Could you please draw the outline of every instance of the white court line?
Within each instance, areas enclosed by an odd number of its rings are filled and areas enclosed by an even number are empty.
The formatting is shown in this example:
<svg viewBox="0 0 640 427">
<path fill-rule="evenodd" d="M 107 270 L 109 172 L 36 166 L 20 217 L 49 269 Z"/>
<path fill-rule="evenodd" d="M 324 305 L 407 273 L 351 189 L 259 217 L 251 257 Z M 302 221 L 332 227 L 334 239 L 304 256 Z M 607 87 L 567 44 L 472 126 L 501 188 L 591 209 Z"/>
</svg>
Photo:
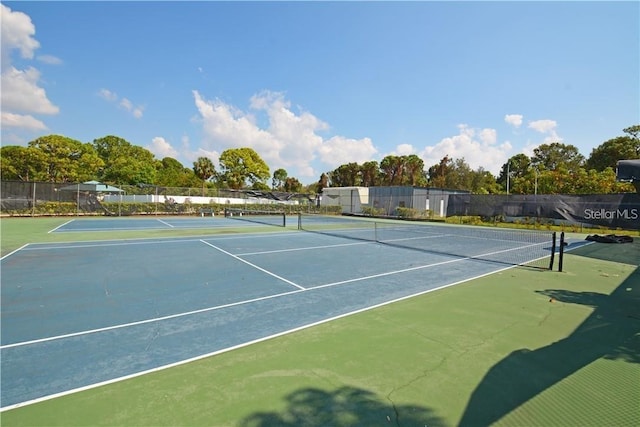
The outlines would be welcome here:
<svg viewBox="0 0 640 427">
<path fill-rule="evenodd" d="M 166 227 L 159 226 L 139 227 L 139 226 L 134 228 L 132 227 L 122 227 L 100 228 L 80 228 L 68 230 L 64 230 L 61 232 L 68 233 L 89 232 L 102 233 L 106 233 L 116 231 L 130 231 L 135 232 L 135 231 L 158 230 L 166 230 Z"/>
<path fill-rule="evenodd" d="M 302 290 L 291 291 L 257 298 L 201 309 L 154 318 L 133 322 L 78 332 L 56 336 L 21 342 L 0 346 L 0 349 L 7 349 L 62 339 L 114 330 L 151 323 L 198 314 L 251 303 L 276 298 L 301 292 Z"/>
<path fill-rule="evenodd" d="M 5 255 L 0 258 L 0 261 L 3 260 L 13 254 L 24 249 L 28 246 L 29 246 L 29 243 L 26 244 L 22 246 L 23 247 L 18 248 L 11 252 Z"/>
<path fill-rule="evenodd" d="M 34 247 L 33 244 L 26 250 L 32 251 L 45 250 L 52 250 L 75 249 L 81 248 L 102 247 L 122 246 L 145 245 L 151 244 L 156 245 L 163 243 L 175 243 L 200 242 L 196 237 L 191 239 L 178 239 L 159 241 L 130 241 L 126 242 L 118 241 L 117 240 L 112 243 L 108 241 L 103 241 L 89 242 L 85 244 L 78 242 L 67 244 L 62 243 L 61 245 L 53 246 Z M 49 245 L 44 243 L 41 245 Z"/>
<path fill-rule="evenodd" d="M 247 239 L 270 238 L 300 236 L 304 234 L 296 234 L 296 232 L 286 232 L 273 234 L 267 233 L 254 233 L 245 235 L 223 236 L 196 236 L 188 238 L 169 238 L 165 237 L 153 238 L 134 238 L 107 240 L 90 240 L 85 242 L 79 241 L 72 242 L 48 243 L 33 243 L 27 244 L 14 252 L 22 249 L 27 250 L 72 249 L 79 248 L 96 247 L 121 246 L 147 244 L 156 244 L 154 245 L 189 242 L 200 242 L 201 239 L 216 240 L 230 240 Z"/>
<path fill-rule="evenodd" d="M 21 342 L 0 346 L 0 349 L 12 348 L 50 341 L 102 332 L 171 319 L 222 309 L 285 296 L 297 293 L 306 292 L 375 278 L 404 273 L 406 272 L 429 268 L 441 265 L 473 259 L 474 257 L 457 258 L 450 260 L 403 269 L 366 276 L 305 288 L 280 277 L 231 254 L 206 242 L 202 241 L 201 242 L 218 250 L 264 272 L 293 285 L 299 289 L 297 290 L 227 304 L 186 312 L 133 322 L 62 335 Z M 475 256 L 483 256 L 495 254 L 512 250 L 508 249 Z M 516 267 L 516 265 L 505 267 L 505 269 Z"/>
<path fill-rule="evenodd" d="M 0 408 L 1 412 L 37 403 L 115 383 L 152 373 L 161 371 L 221 354 L 286 335 L 336 320 L 382 307 L 391 304 L 450 287 L 491 275 L 516 267 L 513 265 L 462 280 L 373 305 L 294 328 L 230 347 L 150 369 L 77 388 L 6 406 Z M 353 282 L 357 280 L 364 280 L 364 278 L 355 279 L 332 283 L 303 290 L 297 290 L 260 298 L 184 313 L 122 325 L 120 325 L 40 340 L 29 342 L 33 343 L 103 331 L 117 329 L 138 324 L 148 323 L 227 307 L 240 305 L 318 289 Z M 455 262 L 463 261 L 471 258 L 458 259 L 376 275 L 368 276 L 368 278 L 378 277 Z M 14 344 L 0 348 L 18 346 Z"/>
<path fill-rule="evenodd" d="M 157 221 L 171 228 L 174 228 L 174 226 L 160 219 L 157 219 Z"/>
<path fill-rule="evenodd" d="M 241 258 L 214 245 L 203 240 L 199 241 L 229 256 L 269 275 L 293 286 L 301 290 L 305 290 L 305 288 L 299 285 L 280 276 L 275 274 L 252 263 Z"/>
<path fill-rule="evenodd" d="M 470 281 L 474 280 L 506 270 L 516 266 L 510 266 L 502 269 L 476 276 L 456 282 L 444 285 L 374 305 L 304 325 L 244 343 L 169 364 L 128 375 L 73 389 L 49 395 L 0 408 L 1 412 L 72 394 L 88 390 L 110 384 L 130 379 L 179 366 L 196 361 L 228 352 L 262 342 L 290 334 L 336 320 L 382 307 L 391 304 Z M 302 291 L 293 291 L 289 293 L 304 292 Z"/>
<path fill-rule="evenodd" d="M 423 269 L 430 268 L 436 266 L 448 264 L 468 260 L 476 259 L 483 260 L 479 257 L 484 257 L 489 255 L 493 255 L 518 249 L 522 249 L 533 245 L 528 245 L 517 248 L 513 248 L 497 251 L 471 256 L 460 258 L 424 265 L 407 268 L 390 272 L 386 272 L 373 275 L 340 281 L 308 288 L 309 290 L 318 289 L 340 285 L 375 278 L 401 273 Z M 516 265 L 506 267 L 511 268 L 516 267 Z M 498 271 L 505 270 L 503 269 Z"/>
<path fill-rule="evenodd" d="M 83 247 L 87 247 L 91 244 L 89 247 L 110 246 L 137 244 L 145 244 L 149 243 L 156 244 L 169 244 L 175 242 L 200 241 L 200 239 L 217 240 L 236 240 L 240 239 L 275 238 L 281 237 L 304 236 L 296 231 L 284 231 L 275 233 L 271 232 L 254 233 L 239 235 L 214 235 L 194 236 L 187 239 L 183 237 L 159 237 L 153 238 L 145 237 L 127 238 L 108 240 L 93 240 L 65 242 L 58 242 L 59 246 L 51 246 L 57 243 L 36 242 L 27 244 L 23 247 L 29 246 L 28 250 L 36 250 L 59 249 Z M 104 230 L 108 232 L 114 230 Z"/>
<path fill-rule="evenodd" d="M 76 220 L 72 219 L 62 224 L 47 232 L 47 233 L 51 233 L 54 232 L 60 228 L 67 225 L 68 224 Z"/>
</svg>

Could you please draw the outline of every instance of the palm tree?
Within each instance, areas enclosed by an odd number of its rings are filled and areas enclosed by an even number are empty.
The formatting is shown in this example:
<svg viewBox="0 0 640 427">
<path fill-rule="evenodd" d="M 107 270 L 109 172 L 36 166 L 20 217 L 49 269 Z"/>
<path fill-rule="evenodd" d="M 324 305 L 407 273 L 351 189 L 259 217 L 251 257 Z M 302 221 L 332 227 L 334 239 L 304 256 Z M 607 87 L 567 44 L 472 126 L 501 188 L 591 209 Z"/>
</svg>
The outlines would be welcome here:
<svg viewBox="0 0 640 427">
<path fill-rule="evenodd" d="M 206 181 L 214 177 L 216 173 L 214 165 L 210 158 L 204 157 L 199 157 L 193 164 L 193 168 L 194 172 L 198 178 L 202 179 L 202 196 L 205 197 L 205 185 Z"/>
</svg>

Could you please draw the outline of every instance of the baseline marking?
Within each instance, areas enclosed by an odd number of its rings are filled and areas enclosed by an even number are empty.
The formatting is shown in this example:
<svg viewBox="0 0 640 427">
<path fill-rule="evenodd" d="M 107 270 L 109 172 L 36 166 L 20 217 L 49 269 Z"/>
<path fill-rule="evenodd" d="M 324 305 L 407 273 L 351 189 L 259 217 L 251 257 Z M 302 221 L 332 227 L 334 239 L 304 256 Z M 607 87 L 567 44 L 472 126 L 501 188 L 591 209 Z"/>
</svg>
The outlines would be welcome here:
<svg viewBox="0 0 640 427">
<path fill-rule="evenodd" d="M 74 219 L 72 219 L 62 224 L 47 232 L 47 233 L 51 233 L 54 232 L 62 227 L 63 227 L 70 223 L 74 221 Z"/>
<path fill-rule="evenodd" d="M 3 260 L 11 255 L 20 251 L 23 250 L 29 246 L 29 243 L 28 243 L 16 249 L 5 255 L 0 258 L 0 261 Z"/>
</svg>

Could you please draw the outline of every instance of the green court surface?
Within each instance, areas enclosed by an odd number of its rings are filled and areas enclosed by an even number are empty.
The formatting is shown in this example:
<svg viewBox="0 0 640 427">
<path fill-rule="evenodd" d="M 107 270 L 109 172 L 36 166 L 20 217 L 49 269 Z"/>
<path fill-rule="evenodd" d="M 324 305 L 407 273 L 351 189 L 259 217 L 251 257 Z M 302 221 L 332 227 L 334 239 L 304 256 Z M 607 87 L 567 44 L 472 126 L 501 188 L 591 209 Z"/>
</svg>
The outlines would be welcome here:
<svg viewBox="0 0 640 427">
<path fill-rule="evenodd" d="M 640 426 L 640 238 L 632 244 L 592 244 L 565 255 L 564 273 L 512 268 L 498 273 L 186 364 L 0 413 L 2 426 L 71 425 L 148 426 L 459 426 Z M 11 221 L 2 221 L 2 255 L 26 243 L 70 238 L 45 233 L 62 220 L 19 222 L 24 232 L 9 230 Z"/>
</svg>

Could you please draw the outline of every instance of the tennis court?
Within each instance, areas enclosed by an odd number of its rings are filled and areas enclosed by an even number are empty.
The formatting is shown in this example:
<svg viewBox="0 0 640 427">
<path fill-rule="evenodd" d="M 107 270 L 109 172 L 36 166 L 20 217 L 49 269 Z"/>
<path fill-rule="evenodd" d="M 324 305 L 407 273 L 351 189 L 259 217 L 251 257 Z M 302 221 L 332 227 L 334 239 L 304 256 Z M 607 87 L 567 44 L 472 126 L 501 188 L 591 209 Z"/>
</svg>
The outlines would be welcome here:
<svg viewBox="0 0 640 427">
<path fill-rule="evenodd" d="M 487 275 L 525 261 L 535 261 L 552 249 L 550 241 L 521 240 L 512 233 L 473 236 L 468 228 L 446 227 L 424 228 L 418 237 L 414 228 L 407 237 L 400 230 L 383 242 L 379 235 L 387 228 L 359 220 L 344 236 L 324 220 L 317 220 L 315 230 L 311 219 L 306 233 L 297 230 L 290 224 L 276 232 L 180 238 L 131 239 L 40 244 L 30 244 L 2 258 L 2 375 L 1 406 L 3 410 L 206 357 L 361 311 Z M 238 227 L 239 222 L 217 217 L 181 219 L 94 219 L 69 221 L 51 232 L 142 229 L 154 227 L 179 228 Z M 426 246 L 414 246 L 418 238 L 431 242 Z M 408 248 L 400 245 L 403 240 L 412 242 Z M 247 228 L 259 224 L 242 221 Z M 376 237 L 362 237 L 373 230 Z M 570 246 L 579 246 L 581 242 L 570 242 Z"/>
<path fill-rule="evenodd" d="M 199 218 L 169 217 L 155 217 L 139 218 L 115 217 L 84 219 L 80 220 L 76 219 L 70 220 L 50 231 L 55 233 L 70 232 L 94 232 L 103 231 L 107 232 L 133 230 L 207 230 L 213 228 L 224 230 L 230 228 L 237 227 L 238 223 L 234 221 L 222 221 L 218 217 L 204 216 Z M 259 226 L 259 223 L 253 223 L 244 221 L 241 226 L 246 227 Z"/>
</svg>

